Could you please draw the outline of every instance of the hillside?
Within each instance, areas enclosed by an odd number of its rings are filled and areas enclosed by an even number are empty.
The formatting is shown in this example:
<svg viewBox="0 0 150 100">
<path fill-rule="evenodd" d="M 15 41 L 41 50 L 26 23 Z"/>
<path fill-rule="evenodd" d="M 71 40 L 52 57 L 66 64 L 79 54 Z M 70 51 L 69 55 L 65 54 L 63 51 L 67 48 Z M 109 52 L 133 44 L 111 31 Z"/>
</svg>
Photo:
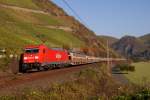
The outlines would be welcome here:
<svg viewBox="0 0 150 100">
<path fill-rule="evenodd" d="M 47 42 L 45 43 L 53 46 L 65 44 L 69 42 L 72 43 L 73 46 L 80 46 L 84 45 L 84 42 L 83 42 L 76 37 L 72 36 L 70 33 L 63 30 L 57 29 L 51 29 L 47 26 L 59 26 L 59 25 L 63 26 L 63 22 L 60 21 L 62 20 L 58 20 L 53 16 L 49 14 L 36 13 L 28 11 L 17 9 L 12 9 L 8 7 L 6 7 L 0 6 L 0 13 L 1 11 L 0 18 L 0 26 L 1 24 L 0 31 L 0 36 L 1 34 L 0 43 L 1 47 L 15 48 L 17 49 L 27 44 L 38 44 L 42 43 L 42 40 Z M 9 2 L 9 0 L 4 1 L 7 2 Z M 62 39 L 63 41 L 60 40 Z M 2 2 L 1 0 L 0 2 Z M 19 41 L 21 42 L 18 42 Z"/>
<path fill-rule="evenodd" d="M 50 47 L 64 47 L 79 48 L 83 50 L 84 51 L 88 51 L 89 54 L 93 55 L 106 56 L 106 48 L 101 42 L 101 40 L 98 40 L 95 34 L 78 21 L 76 19 L 64 12 L 62 8 L 60 8 L 52 2 L 48 0 L 0 0 L 0 47 L 2 48 L 6 48 L 9 54 L 10 53 L 18 53 L 22 52 L 22 49 L 25 45 L 30 44 L 40 44 L 44 43 Z M 112 54 L 115 55 L 115 53 Z"/>
<path fill-rule="evenodd" d="M 144 42 L 142 42 L 141 38 L 137 38 L 132 36 L 125 36 L 123 37 L 118 41 L 113 44 L 112 43 L 112 48 L 116 51 L 122 55 L 127 56 L 125 57 L 137 58 L 141 58 L 143 59 L 148 58 L 149 60 L 150 56 L 150 50 L 147 45 L 146 46 Z"/>
<path fill-rule="evenodd" d="M 107 40 L 108 40 L 110 45 L 111 45 L 119 40 L 120 39 L 114 38 L 116 37 L 108 36 L 101 35 L 97 37 L 99 38 L 99 40 L 103 42 L 105 44 L 107 44 Z"/>
<path fill-rule="evenodd" d="M 150 33 L 147 34 L 140 37 L 139 38 L 150 50 Z"/>
</svg>

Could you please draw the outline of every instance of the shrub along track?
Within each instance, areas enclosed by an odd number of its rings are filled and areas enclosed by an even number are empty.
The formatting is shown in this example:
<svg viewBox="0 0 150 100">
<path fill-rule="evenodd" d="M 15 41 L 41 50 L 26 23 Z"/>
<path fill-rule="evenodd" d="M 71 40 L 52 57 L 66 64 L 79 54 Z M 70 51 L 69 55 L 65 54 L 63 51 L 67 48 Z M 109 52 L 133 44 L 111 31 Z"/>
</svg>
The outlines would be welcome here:
<svg viewBox="0 0 150 100">
<path fill-rule="evenodd" d="M 0 93 L 1 95 L 6 94 L 12 94 L 13 92 L 20 91 L 25 88 L 36 88 L 40 87 L 45 88 L 49 85 L 56 82 L 61 82 L 65 81 L 74 80 L 75 78 L 74 79 L 73 75 L 81 70 L 86 68 L 99 66 L 102 64 L 98 63 L 93 64 L 84 65 L 69 67 L 67 68 L 55 69 L 47 71 L 37 72 L 22 74 L 15 75 L 10 77 L 0 78 Z"/>
</svg>

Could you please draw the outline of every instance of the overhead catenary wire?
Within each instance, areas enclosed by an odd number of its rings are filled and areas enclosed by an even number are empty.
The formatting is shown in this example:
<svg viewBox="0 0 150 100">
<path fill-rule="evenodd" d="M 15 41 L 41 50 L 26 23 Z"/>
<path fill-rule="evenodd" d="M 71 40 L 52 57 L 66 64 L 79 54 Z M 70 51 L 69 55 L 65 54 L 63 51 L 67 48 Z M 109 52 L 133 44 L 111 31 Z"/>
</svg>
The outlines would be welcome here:
<svg viewBox="0 0 150 100">
<path fill-rule="evenodd" d="M 72 12 L 81 22 L 82 23 L 87 27 L 89 28 L 89 26 L 87 24 L 80 16 L 70 5 L 66 0 L 62 0 L 64 3 Z"/>
</svg>

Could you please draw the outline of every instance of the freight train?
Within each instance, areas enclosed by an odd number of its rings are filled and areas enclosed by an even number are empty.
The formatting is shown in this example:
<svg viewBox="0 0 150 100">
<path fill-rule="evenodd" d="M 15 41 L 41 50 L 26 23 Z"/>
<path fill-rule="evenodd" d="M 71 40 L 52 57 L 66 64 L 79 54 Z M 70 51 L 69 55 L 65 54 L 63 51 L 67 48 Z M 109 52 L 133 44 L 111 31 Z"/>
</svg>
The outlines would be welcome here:
<svg viewBox="0 0 150 100">
<path fill-rule="evenodd" d="M 26 46 L 22 55 L 22 62 L 20 67 L 20 71 L 22 72 L 26 72 L 30 70 L 38 70 L 38 71 L 42 70 L 46 70 L 54 68 L 59 68 L 74 65 L 80 65 L 84 64 L 95 63 L 100 61 L 100 58 L 91 56 L 87 56 L 87 55 L 74 52 L 63 49 L 53 48 L 48 48 L 47 46 L 43 45 L 40 45 L 36 46 Z"/>
</svg>

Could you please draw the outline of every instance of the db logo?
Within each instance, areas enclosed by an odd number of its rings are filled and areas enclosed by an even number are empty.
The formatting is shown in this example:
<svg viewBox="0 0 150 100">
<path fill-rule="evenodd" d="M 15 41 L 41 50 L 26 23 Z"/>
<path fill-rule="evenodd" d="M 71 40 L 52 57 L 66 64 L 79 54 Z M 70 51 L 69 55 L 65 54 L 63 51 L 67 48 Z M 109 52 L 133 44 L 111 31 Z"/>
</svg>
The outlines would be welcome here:
<svg viewBox="0 0 150 100">
<path fill-rule="evenodd" d="M 56 58 L 60 59 L 62 56 L 60 54 L 56 54 Z"/>
</svg>

